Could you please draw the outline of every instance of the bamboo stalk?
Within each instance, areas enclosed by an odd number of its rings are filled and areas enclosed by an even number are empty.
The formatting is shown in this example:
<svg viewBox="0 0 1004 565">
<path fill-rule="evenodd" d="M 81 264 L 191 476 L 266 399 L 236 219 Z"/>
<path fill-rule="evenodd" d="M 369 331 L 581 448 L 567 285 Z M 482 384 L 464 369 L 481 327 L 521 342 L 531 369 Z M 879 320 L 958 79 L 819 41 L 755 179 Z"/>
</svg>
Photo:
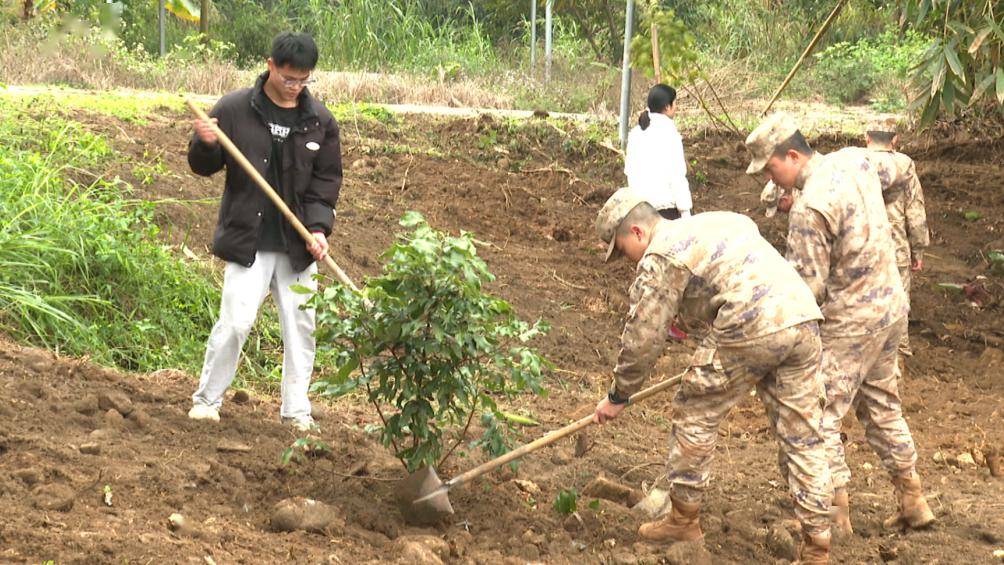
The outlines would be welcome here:
<svg viewBox="0 0 1004 565">
<path fill-rule="evenodd" d="M 792 68 L 783 82 L 774 93 L 767 105 L 761 114 L 765 116 L 770 110 L 782 92 L 788 85 L 807 57 L 812 51 L 837 17 L 848 0 L 840 0 L 801 55 L 798 60 Z"/>
</svg>

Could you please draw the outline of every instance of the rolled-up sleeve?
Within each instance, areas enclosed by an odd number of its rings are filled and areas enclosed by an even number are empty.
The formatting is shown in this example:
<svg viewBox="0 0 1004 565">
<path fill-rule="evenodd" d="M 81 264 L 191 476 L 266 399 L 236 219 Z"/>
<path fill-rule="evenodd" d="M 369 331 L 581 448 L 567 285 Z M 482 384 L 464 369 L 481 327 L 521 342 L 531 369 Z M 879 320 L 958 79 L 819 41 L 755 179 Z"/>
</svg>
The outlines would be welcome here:
<svg viewBox="0 0 1004 565">
<path fill-rule="evenodd" d="M 621 347 L 614 373 L 614 386 L 619 397 L 626 397 L 638 391 L 644 383 L 665 347 L 667 327 L 678 311 L 682 296 L 690 279 L 690 272 L 684 267 L 661 255 L 647 255 L 639 262 L 636 279 L 630 290 L 630 308 L 621 339 Z"/>
</svg>

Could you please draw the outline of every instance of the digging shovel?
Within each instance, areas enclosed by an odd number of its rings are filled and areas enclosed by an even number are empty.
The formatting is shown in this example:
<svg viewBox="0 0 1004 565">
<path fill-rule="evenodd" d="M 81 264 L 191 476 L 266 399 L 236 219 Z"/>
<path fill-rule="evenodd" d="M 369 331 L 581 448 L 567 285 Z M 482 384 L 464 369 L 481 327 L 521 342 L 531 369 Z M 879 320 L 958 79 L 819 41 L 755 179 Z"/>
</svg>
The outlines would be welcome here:
<svg viewBox="0 0 1004 565">
<path fill-rule="evenodd" d="M 426 466 L 422 467 L 399 484 L 396 490 L 397 503 L 407 523 L 418 525 L 434 525 L 454 512 L 447 493 L 454 487 L 464 484 L 499 467 L 522 457 L 543 447 L 550 445 L 587 427 L 593 423 L 593 413 L 577 421 L 497 458 L 482 464 L 445 482 L 441 481 L 433 468 Z M 629 403 L 637 403 L 661 392 L 681 381 L 682 373 L 636 393 L 630 397 Z"/>
<path fill-rule="evenodd" d="M 196 116 L 210 127 L 217 136 L 221 144 L 232 157 L 259 186 L 303 239 L 306 242 L 312 242 L 315 238 L 307 229 L 265 179 L 246 158 L 242 153 L 223 131 L 219 129 L 211 119 L 189 99 L 185 97 L 185 102 L 189 108 Z M 323 259 L 324 264 L 332 271 L 339 282 L 358 293 L 359 289 L 333 259 L 330 255 L 326 254 Z"/>
</svg>

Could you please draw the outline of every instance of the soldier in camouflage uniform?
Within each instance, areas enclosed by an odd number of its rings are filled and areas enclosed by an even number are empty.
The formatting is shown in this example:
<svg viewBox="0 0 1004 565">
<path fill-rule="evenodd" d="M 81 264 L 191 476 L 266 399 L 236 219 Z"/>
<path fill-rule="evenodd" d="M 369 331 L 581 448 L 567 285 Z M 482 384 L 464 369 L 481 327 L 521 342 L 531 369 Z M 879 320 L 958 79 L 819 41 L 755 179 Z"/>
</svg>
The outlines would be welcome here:
<svg viewBox="0 0 1004 565">
<path fill-rule="evenodd" d="M 923 251 L 930 243 L 927 225 L 923 191 L 912 158 L 894 150 L 898 139 L 895 120 L 884 120 L 867 126 L 866 141 L 869 162 L 875 167 L 881 182 L 887 214 L 892 230 L 892 237 L 896 251 L 896 263 L 909 302 L 912 274 L 923 269 Z M 907 332 L 904 332 L 899 348 L 904 355 L 912 355 Z"/>
<path fill-rule="evenodd" d="M 847 487 L 850 477 L 840 436 L 841 419 L 853 407 L 871 445 L 892 477 L 898 496 L 899 512 L 892 520 L 916 528 L 928 525 L 935 519 L 925 500 L 916 468 L 917 453 L 903 414 L 897 380 L 899 372 L 896 351 L 906 327 L 908 304 L 896 266 L 894 248 L 878 175 L 861 148 L 848 148 L 824 156 L 814 153 L 789 115 L 777 114 L 767 118 L 745 141 L 754 158 L 747 171 L 750 175 L 766 172 L 779 187 L 800 190 L 789 215 L 788 258 L 812 290 L 825 318 L 821 326 L 823 349 L 822 367 L 827 397 L 823 429 L 834 487 L 834 524 L 836 533 L 851 533 Z"/>
<path fill-rule="evenodd" d="M 808 542 L 800 550 L 805 563 L 827 563 L 829 543 L 829 514 L 832 490 L 820 427 L 825 396 L 819 369 L 821 350 L 818 328 L 821 313 L 809 290 L 786 260 L 763 238 L 750 218 L 729 212 L 708 212 L 673 221 L 664 219 L 632 189 L 620 189 L 607 202 L 597 217 L 596 228 L 601 239 L 608 244 L 608 259 L 619 250 L 638 265 L 636 279 L 630 291 L 631 306 L 621 340 L 622 344 L 611 390 L 596 408 L 595 418 L 600 424 L 616 417 L 647 378 L 664 347 L 664 326 L 677 314 L 706 328 L 676 396 L 668 468 L 672 505 L 670 512 L 656 521 L 641 525 L 639 536 L 655 542 L 693 541 L 703 537 L 699 522 L 700 499 L 708 483 L 720 425 L 732 408 L 754 388 L 764 403 L 781 448 L 781 467 L 794 497 L 795 509 Z"/>
<path fill-rule="evenodd" d="M 898 137 L 895 120 L 884 120 L 868 125 L 866 136 L 867 151 L 865 157 L 874 167 L 879 177 L 887 214 L 892 231 L 892 240 L 895 246 L 896 264 L 909 302 L 912 274 L 923 269 L 923 251 L 929 244 L 929 234 L 927 226 L 923 191 L 912 159 L 894 149 Z M 768 181 L 761 194 L 761 200 L 766 208 L 766 216 L 771 217 L 778 211 L 787 213 L 798 195 L 796 191 L 780 189 L 773 181 Z M 899 348 L 900 352 L 908 356 L 912 354 L 909 344 L 908 333 L 904 332 Z"/>
</svg>

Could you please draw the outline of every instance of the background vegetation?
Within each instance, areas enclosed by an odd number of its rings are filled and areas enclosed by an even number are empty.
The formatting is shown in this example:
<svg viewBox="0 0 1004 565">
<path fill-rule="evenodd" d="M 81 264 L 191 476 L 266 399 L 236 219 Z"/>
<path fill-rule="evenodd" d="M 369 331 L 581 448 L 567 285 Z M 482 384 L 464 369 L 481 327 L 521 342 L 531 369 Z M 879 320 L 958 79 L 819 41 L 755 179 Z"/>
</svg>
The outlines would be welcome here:
<svg viewBox="0 0 1004 565">
<path fill-rule="evenodd" d="M 156 163 L 131 163 L 113 150 L 108 140 L 62 114 L 68 106 L 50 97 L 17 98 L 0 96 L 0 137 L 3 149 L 0 153 L 0 309 L 0 332 L 22 341 L 76 356 L 89 356 L 97 362 L 136 371 L 176 368 L 196 371 L 201 363 L 207 333 L 215 320 L 220 286 L 206 265 L 188 260 L 161 242 L 152 215 L 155 203 L 131 198 L 133 187 L 118 176 L 122 170 L 146 171 L 146 175 L 157 175 Z M 259 381 L 275 381 L 265 355 L 278 345 L 278 329 L 273 315 L 267 315 L 247 347 L 246 367 Z M 140 106 L 119 98 L 113 111 L 123 119 L 141 119 Z"/>
<path fill-rule="evenodd" d="M 7 0 L 7 25 L 0 37 L 3 68 L 0 80 L 23 82 L 42 72 L 44 81 L 102 87 L 102 82 L 217 93 L 249 80 L 240 70 L 260 70 L 272 37 L 282 29 L 304 30 L 316 36 L 322 52 L 322 70 L 393 74 L 395 81 L 366 75 L 354 83 L 334 82 L 331 95 L 369 101 L 409 101 L 509 107 L 539 107 L 554 110 L 613 112 L 618 106 L 618 72 L 623 34 L 624 0 L 555 0 L 555 59 L 552 81 L 542 77 L 544 0 L 538 0 L 538 68 L 529 68 L 530 3 L 505 0 L 336 0 L 212 0 L 209 16 L 211 42 L 200 41 L 197 23 L 172 16 L 167 21 L 167 57 L 158 59 L 157 1 L 123 3 L 117 20 L 98 2 L 83 0 L 45 0 L 31 18 L 24 21 L 22 0 Z M 916 112 L 943 110 L 953 114 L 968 107 L 971 98 L 992 104 L 1004 87 L 1001 54 L 1004 2 L 959 2 L 944 0 L 850 0 L 791 89 L 788 97 L 840 103 L 869 103 L 881 110 L 902 110 L 914 99 Z M 650 3 L 671 11 L 693 36 L 699 64 L 724 98 L 734 101 L 765 97 L 776 87 L 835 4 L 835 0 L 721 0 L 714 2 L 681 2 L 677 0 L 637 0 L 641 9 Z M 18 71 L 44 38 L 48 47 L 62 55 L 52 71 L 37 65 Z M 102 21 L 113 25 L 117 36 L 92 31 Z M 648 79 L 637 78 L 638 90 L 644 91 Z M 68 15 L 82 23 L 66 24 Z"/>
</svg>

